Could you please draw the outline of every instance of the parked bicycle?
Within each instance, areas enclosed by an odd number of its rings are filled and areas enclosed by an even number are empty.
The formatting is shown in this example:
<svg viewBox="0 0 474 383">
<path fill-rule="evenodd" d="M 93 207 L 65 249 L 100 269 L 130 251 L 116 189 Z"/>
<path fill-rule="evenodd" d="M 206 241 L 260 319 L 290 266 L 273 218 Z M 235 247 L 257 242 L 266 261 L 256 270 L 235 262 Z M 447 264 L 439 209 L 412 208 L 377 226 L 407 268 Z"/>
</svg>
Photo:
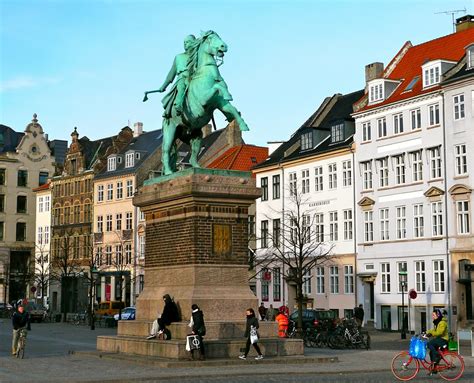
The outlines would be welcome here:
<svg viewBox="0 0 474 383">
<path fill-rule="evenodd" d="M 331 348 L 364 348 L 368 350 L 370 347 L 370 336 L 367 331 L 365 334 L 361 334 L 358 328 L 357 323 L 353 320 L 345 319 L 339 324 L 334 331 L 328 335 L 327 340 L 327 345 Z"/>
<path fill-rule="evenodd" d="M 84 326 L 87 322 L 88 314 L 85 310 L 84 312 L 76 313 L 74 316 L 73 320 L 73 324 L 78 325 L 84 324 Z"/>
<path fill-rule="evenodd" d="M 444 346 L 438 350 L 441 358 L 439 362 L 436 366 L 431 362 L 427 361 L 426 358 L 422 359 L 415 358 L 407 351 L 403 351 L 399 353 L 392 359 L 391 370 L 394 376 L 401 381 L 408 381 L 414 378 L 418 373 L 421 367 L 430 372 L 439 374 L 444 380 L 451 381 L 457 380 L 462 376 L 465 367 L 463 358 L 456 352 L 449 351 L 447 346 Z M 418 337 L 424 338 L 423 335 Z"/>
<path fill-rule="evenodd" d="M 27 330 L 24 328 L 23 327 L 20 331 L 19 336 L 17 349 L 16 353 L 16 357 L 19 358 L 23 359 L 24 357 L 25 350 L 26 344 Z"/>
</svg>

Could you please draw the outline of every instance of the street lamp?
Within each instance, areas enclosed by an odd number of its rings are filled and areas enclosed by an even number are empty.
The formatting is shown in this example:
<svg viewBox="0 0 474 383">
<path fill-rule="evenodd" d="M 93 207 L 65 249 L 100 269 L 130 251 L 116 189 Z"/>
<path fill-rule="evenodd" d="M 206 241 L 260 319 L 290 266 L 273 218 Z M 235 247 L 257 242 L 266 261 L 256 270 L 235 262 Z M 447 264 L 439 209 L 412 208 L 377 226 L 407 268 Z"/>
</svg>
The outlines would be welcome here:
<svg viewBox="0 0 474 383">
<path fill-rule="evenodd" d="M 404 299 L 405 293 L 405 288 L 407 284 L 407 272 L 405 271 L 400 271 L 399 274 L 399 279 L 401 288 L 402 300 L 402 308 L 401 319 L 402 323 L 401 334 L 401 339 L 406 339 L 406 333 L 404 315 L 404 309 L 405 303 Z"/>
<path fill-rule="evenodd" d="M 94 290 L 97 274 L 98 276 L 98 270 L 93 266 L 90 271 L 91 273 L 90 287 L 89 296 L 89 308 L 90 328 L 91 330 L 95 330 L 95 319 L 94 300 L 94 296 L 95 288 Z"/>
</svg>

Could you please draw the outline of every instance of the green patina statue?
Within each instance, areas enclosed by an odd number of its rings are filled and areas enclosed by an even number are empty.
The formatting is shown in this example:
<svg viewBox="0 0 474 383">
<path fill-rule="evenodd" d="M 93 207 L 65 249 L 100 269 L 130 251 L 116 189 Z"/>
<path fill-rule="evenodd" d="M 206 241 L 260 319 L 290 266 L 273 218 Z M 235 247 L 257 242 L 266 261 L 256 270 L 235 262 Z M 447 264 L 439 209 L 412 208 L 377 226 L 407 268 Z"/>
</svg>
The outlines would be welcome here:
<svg viewBox="0 0 474 383">
<path fill-rule="evenodd" d="M 163 133 L 162 156 L 163 174 L 167 175 L 176 171 L 176 163 L 177 157 L 176 142 L 178 138 L 191 146 L 191 153 L 190 162 L 193 167 L 199 167 L 198 160 L 198 155 L 201 148 L 202 129 L 211 119 L 215 109 L 219 109 L 226 117 L 229 122 L 236 120 L 241 131 L 249 130 L 247 125 L 241 117 L 239 111 L 229 102 L 233 100 L 228 90 L 227 85 L 221 76 L 218 68 L 228 47 L 214 31 L 207 31 L 199 38 L 195 38 L 192 34 L 186 37 L 184 43 L 185 52 L 177 55 L 169 72 L 162 86 L 158 90 L 146 91 L 143 101 L 147 101 L 149 93 L 162 92 L 175 80 L 173 85 L 162 101 L 164 109 L 162 128 Z"/>
</svg>

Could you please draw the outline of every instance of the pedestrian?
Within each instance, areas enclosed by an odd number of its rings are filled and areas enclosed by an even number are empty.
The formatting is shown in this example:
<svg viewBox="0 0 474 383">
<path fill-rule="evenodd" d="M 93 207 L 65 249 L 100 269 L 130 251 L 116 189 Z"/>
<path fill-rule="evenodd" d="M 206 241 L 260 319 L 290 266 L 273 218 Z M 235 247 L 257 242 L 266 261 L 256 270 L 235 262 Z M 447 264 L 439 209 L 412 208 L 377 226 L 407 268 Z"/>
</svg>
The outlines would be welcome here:
<svg viewBox="0 0 474 383">
<path fill-rule="evenodd" d="M 363 323 L 364 315 L 363 305 L 361 304 L 359 304 L 359 306 L 354 308 L 354 317 L 357 323 L 359 329 L 361 328 Z"/>
<path fill-rule="evenodd" d="M 246 309 L 246 326 L 244 335 L 247 339 L 246 346 L 244 354 L 239 356 L 239 358 L 245 360 L 250 350 L 250 345 L 252 344 L 256 351 L 258 355 L 255 359 L 259 360 L 263 359 L 263 355 L 258 345 L 258 334 L 257 330 L 259 327 L 259 323 L 252 308 Z"/>
<path fill-rule="evenodd" d="M 205 360 L 205 350 L 203 341 L 203 337 L 206 333 L 206 329 L 205 325 L 203 312 L 200 309 L 196 303 L 191 306 L 192 310 L 192 314 L 190 320 L 189 326 L 192 330 L 192 335 L 198 336 L 199 342 L 199 360 Z M 190 349 L 190 355 L 189 359 L 194 360 L 193 352 L 196 350 Z"/>
<path fill-rule="evenodd" d="M 266 315 L 267 311 L 266 306 L 265 308 L 264 302 L 261 302 L 261 304 L 258 309 L 259 314 L 260 316 L 260 320 L 265 320 Z"/>
<path fill-rule="evenodd" d="M 17 309 L 14 313 L 12 317 L 13 334 L 12 339 L 12 355 L 15 356 L 17 352 L 20 335 L 21 332 L 27 330 L 31 330 L 29 314 L 25 311 L 23 305 L 19 305 Z"/>
<path fill-rule="evenodd" d="M 283 306 L 281 307 L 280 308 L 279 313 L 275 318 L 278 323 L 278 336 L 282 338 L 286 338 L 288 330 L 289 320 L 288 316 L 285 314 L 285 310 Z"/>
<path fill-rule="evenodd" d="M 266 316 L 266 320 L 269 321 L 275 321 L 275 311 L 272 304 L 270 304 L 270 306 L 268 310 L 267 311 Z"/>
<path fill-rule="evenodd" d="M 165 339 L 169 339 L 170 335 L 169 330 L 165 329 L 167 325 L 168 327 L 171 323 L 179 321 L 179 314 L 178 309 L 176 303 L 172 299 L 168 293 L 163 296 L 164 306 L 163 311 L 160 317 L 156 319 L 153 323 L 150 335 L 146 339 L 153 339 L 162 334 L 166 335 Z"/>
</svg>

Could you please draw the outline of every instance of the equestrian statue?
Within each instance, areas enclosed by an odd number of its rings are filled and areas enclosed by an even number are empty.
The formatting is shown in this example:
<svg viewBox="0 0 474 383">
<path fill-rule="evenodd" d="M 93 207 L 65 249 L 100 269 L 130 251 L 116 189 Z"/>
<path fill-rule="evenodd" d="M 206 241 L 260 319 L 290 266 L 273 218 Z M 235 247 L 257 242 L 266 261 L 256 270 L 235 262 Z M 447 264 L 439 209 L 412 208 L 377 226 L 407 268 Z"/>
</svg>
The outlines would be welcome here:
<svg viewBox="0 0 474 383">
<path fill-rule="evenodd" d="M 232 97 L 224 80 L 221 76 L 218 68 L 223 62 L 224 55 L 227 50 L 227 44 L 213 31 L 207 31 L 198 38 L 192 35 L 187 36 L 184 41 L 185 52 L 177 55 L 169 72 L 163 84 L 159 89 L 145 92 L 143 101 L 147 101 L 149 93 L 164 92 L 170 84 L 174 83 L 162 101 L 164 109 L 162 127 L 163 136 L 162 149 L 162 158 L 163 174 L 167 175 L 176 172 L 177 151 L 176 138 L 191 146 L 190 164 L 194 167 L 200 167 L 198 163 L 198 155 L 201 149 L 202 129 L 212 119 L 214 110 L 217 109 L 221 111 L 229 122 L 236 120 L 241 131 L 249 130 L 240 113 L 230 102 Z"/>
</svg>

